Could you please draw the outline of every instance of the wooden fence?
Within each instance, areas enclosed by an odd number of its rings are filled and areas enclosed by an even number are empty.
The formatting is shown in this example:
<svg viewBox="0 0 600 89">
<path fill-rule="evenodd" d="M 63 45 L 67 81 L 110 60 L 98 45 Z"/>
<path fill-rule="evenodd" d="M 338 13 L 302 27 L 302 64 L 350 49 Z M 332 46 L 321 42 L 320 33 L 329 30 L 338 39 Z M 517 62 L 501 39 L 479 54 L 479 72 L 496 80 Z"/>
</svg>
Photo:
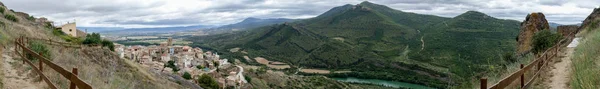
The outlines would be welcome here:
<svg viewBox="0 0 600 89">
<path fill-rule="evenodd" d="M 46 82 L 51 89 L 57 89 L 56 85 L 53 84 L 43 73 L 43 67 L 44 63 L 46 65 L 63 76 L 63 77 L 68 79 L 71 83 L 70 85 L 70 89 L 74 89 L 77 87 L 81 89 L 93 89 L 89 84 L 83 81 L 78 77 L 77 76 L 77 68 L 73 68 L 71 73 L 62 67 L 49 61 L 47 58 L 43 57 L 41 53 L 37 53 L 28 48 L 27 49 L 27 44 L 23 43 L 26 42 L 24 37 L 20 37 L 15 40 L 15 53 L 16 53 L 20 56 L 24 63 L 26 63 L 31 66 L 34 71 L 38 74 L 39 74 L 40 78 Z M 25 54 L 29 54 L 37 59 L 38 59 L 38 67 L 37 67 L 30 61 L 27 58 Z M 23 51 L 19 52 L 19 50 L 20 49 Z"/>
<path fill-rule="evenodd" d="M 487 87 L 487 78 L 481 78 L 480 81 L 480 88 L 483 89 L 503 89 L 507 87 L 511 84 L 516 80 L 519 79 L 520 81 L 520 89 L 524 89 L 529 87 L 532 83 L 538 77 L 549 61 L 558 56 L 561 47 L 564 46 L 568 45 L 571 40 L 573 39 L 572 35 L 574 35 L 574 33 L 570 33 L 570 34 L 563 39 L 562 39 L 553 46 L 542 53 L 542 55 L 538 57 L 536 56 L 535 60 L 529 64 L 528 63 L 525 67 L 522 63 L 520 66 L 521 69 L 504 78 L 497 83 L 493 84 L 491 87 Z M 525 73 L 533 70 L 530 68 L 534 68 L 535 65 L 536 70 L 535 70 L 533 75 L 530 79 L 525 82 Z"/>
</svg>

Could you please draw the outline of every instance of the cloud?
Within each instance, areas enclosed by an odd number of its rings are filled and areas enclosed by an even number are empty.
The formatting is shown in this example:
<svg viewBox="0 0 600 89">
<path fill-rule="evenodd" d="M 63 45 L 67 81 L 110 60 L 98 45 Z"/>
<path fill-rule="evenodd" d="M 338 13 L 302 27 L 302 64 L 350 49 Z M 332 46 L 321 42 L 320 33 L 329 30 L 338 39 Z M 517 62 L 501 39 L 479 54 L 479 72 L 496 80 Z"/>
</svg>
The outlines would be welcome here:
<svg viewBox="0 0 600 89">
<path fill-rule="evenodd" d="M 363 0 L 50 0 L 8 0 L 2 2 L 11 9 L 26 12 L 32 15 L 46 17 L 58 23 L 63 23 L 77 21 L 78 25 L 92 27 L 166 27 L 170 26 L 203 25 L 223 25 L 238 22 L 248 17 L 267 18 L 293 18 L 297 19 L 314 17 L 334 7 L 349 4 L 358 4 Z M 401 11 L 436 15 L 446 17 L 453 17 L 470 10 L 480 11 L 495 17 L 505 19 L 510 19 L 522 21 L 528 13 L 535 12 L 544 12 L 549 21 L 564 24 L 573 24 L 581 22 L 592 10 L 600 5 L 600 1 L 596 0 L 545 0 L 533 1 L 511 0 L 371 0 L 371 2 L 388 6 Z"/>
</svg>

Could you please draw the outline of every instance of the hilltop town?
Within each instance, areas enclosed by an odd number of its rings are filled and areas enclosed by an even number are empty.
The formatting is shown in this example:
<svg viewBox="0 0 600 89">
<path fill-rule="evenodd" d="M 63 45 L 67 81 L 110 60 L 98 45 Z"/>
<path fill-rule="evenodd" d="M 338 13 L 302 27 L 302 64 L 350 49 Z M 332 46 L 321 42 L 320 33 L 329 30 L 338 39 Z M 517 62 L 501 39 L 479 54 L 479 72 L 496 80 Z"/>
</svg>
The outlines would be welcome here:
<svg viewBox="0 0 600 89">
<path fill-rule="evenodd" d="M 163 42 L 159 45 L 151 45 L 147 46 L 137 45 L 130 46 L 118 44 L 116 44 L 115 51 L 119 56 L 121 58 L 128 59 L 140 64 L 144 67 L 146 67 L 156 72 L 170 73 L 174 73 L 183 76 L 187 74 L 192 75 L 200 75 L 207 74 L 216 79 L 219 84 L 223 87 L 233 86 L 234 87 L 244 87 L 248 81 L 244 78 L 243 71 L 243 67 L 231 63 L 226 59 L 221 59 L 219 55 L 210 51 L 204 51 L 200 48 L 196 47 L 193 48 L 189 46 L 173 45 L 173 41 L 170 37 L 167 42 Z M 200 76 L 190 76 L 194 79 Z"/>
</svg>

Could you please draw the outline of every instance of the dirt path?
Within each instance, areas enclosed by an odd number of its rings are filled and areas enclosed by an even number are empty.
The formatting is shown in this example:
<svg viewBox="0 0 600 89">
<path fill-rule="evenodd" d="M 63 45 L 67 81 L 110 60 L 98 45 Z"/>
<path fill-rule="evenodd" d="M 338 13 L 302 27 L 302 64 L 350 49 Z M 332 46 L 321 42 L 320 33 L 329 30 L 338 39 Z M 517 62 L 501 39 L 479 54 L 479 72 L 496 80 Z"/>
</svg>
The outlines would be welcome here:
<svg viewBox="0 0 600 89">
<path fill-rule="evenodd" d="M 564 52 L 561 53 L 560 60 L 556 60 L 557 62 L 552 65 L 551 65 L 553 69 L 550 70 L 551 75 L 550 76 L 549 80 L 546 81 L 545 84 L 549 89 L 570 89 L 568 86 L 570 79 L 569 77 L 571 73 L 571 57 L 574 51 L 574 48 L 572 47 L 567 47 Z"/>
<path fill-rule="evenodd" d="M 45 86 L 47 86 L 44 84 L 39 84 L 44 82 L 36 82 L 35 78 L 29 78 L 30 74 L 30 73 L 34 72 L 30 70 L 29 71 L 25 71 L 27 68 L 27 66 L 21 66 L 22 62 L 20 61 L 14 60 L 13 57 L 9 56 L 9 52 L 2 52 L 1 57 L 2 55 L 2 59 L 3 65 L 2 63 L 3 78 L 2 82 L 4 86 L 3 89 L 41 89 Z M 9 51 L 7 50 L 6 50 L 4 51 Z"/>
</svg>

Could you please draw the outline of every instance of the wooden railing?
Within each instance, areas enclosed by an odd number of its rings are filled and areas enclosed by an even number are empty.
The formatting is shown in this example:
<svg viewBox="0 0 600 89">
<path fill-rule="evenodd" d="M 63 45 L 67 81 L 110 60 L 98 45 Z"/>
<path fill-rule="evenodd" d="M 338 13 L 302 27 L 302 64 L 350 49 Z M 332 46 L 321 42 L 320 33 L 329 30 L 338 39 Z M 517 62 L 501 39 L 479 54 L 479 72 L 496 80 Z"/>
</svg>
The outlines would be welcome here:
<svg viewBox="0 0 600 89">
<path fill-rule="evenodd" d="M 493 84 L 491 87 L 487 87 L 487 78 L 481 78 L 480 81 L 480 88 L 483 89 L 503 89 L 507 87 L 515 81 L 515 80 L 520 79 L 520 89 L 524 89 L 529 87 L 535 79 L 537 79 L 542 71 L 542 68 L 546 68 L 545 67 L 549 61 L 556 57 L 557 57 L 561 47 L 569 44 L 569 42 L 573 39 L 572 35 L 574 35 L 574 33 L 570 33 L 570 34 L 563 39 L 562 39 L 558 42 L 552 47 L 545 51 L 538 57 L 536 56 L 535 60 L 529 64 L 528 63 L 525 67 L 523 64 L 519 64 L 521 69 L 504 78 L 497 83 Z M 534 66 L 536 66 L 536 70 L 532 72 L 534 72 L 533 76 L 526 82 L 525 81 L 525 73 L 531 70 Z"/>
<path fill-rule="evenodd" d="M 66 78 L 71 82 L 70 89 L 74 89 L 77 87 L 81 89 L 93 89 L 89 84 L 83 81 L 78 77 L 77 76 L 77 68 L 73 68 L 71 73 L 64 68 L 58 65 L 53 63 L 47 59 L 48 58 L 43 57 L 41 53 L 37 53 L 28 48 L 27 49 L 27 44 L 23 43 L 26 42 L 24 37 L 20 37 L 15 40 L 15 53 L 16 53 L 20 56 L 24 63 L 26 63 L 31 66 L 34 71 L 38 74 L 39 74 L 40 78 L 46 82 L 51 89 L 57 89 L 56 85 L 53 84 L 43 73 L 43 67 L 44 63 L 46 65 Z M 29 60 L 25 54 L 29 54 L 35 58 L 38 59 L 38 67 L 37 67 L 30 61 Z M 23 51 L 19 52 L 19 50 L 20 49 Z"/>
</svg>

